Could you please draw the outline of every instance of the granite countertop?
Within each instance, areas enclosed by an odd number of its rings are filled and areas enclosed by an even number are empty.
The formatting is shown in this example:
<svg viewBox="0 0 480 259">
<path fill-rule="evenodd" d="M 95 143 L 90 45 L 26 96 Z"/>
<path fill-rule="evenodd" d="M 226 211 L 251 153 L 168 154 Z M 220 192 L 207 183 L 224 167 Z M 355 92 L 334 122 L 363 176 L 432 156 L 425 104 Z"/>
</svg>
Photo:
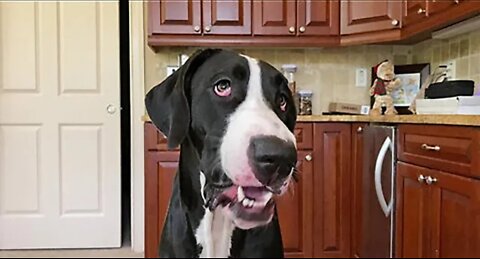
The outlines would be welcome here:
<svg viewBox="0 0 480 259">
<path fill-rule="evenodd" d="M 385 116 L 376 116 L 354 115 L 314 115 L 310 116 L 298 116 L 297 122 L 360 122 L 379 123 L 402 124 L 421 124 L 444 125 L 475 126 L 480 127 L 480 116 L 476 115 L 407 115 Z M 142 121 L 150 121 L 149 116 L 143 116 Z"/>
</svg>

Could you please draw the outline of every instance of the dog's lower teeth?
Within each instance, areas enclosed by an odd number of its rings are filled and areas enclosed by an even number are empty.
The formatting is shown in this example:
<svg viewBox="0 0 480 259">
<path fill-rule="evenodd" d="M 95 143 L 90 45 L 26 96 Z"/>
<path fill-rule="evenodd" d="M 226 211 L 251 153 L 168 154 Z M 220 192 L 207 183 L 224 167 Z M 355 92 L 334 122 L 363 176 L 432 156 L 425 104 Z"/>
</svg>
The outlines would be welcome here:
<svg viewBox="0 0 480 259">
<path fill-rule="evenodd" d="M 250 203 L 248 199 L 244 198 L 246 199 L 243 199 L 242 203 L 244 207 L 248 207 Z"/>
</svg>

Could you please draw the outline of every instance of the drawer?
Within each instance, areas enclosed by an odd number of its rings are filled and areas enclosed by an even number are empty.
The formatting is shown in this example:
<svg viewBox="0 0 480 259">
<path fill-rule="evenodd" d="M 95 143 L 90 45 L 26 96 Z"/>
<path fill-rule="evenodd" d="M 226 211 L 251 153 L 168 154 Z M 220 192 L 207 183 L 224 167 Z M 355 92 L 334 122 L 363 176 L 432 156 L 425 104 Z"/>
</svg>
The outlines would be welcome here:
<svg viewBox="0 0 480 259">
<path fill-rule="evenodd" d="M 294 128 L 294 133 L 297 143 L 297 149 L 300 150 L 306 150 L 313 149 L 313 124 L 311 123 L 297 123 L 295 129 Z"/>
<path fill-rule="evenodd" d="M 144 125 L 145 143 L 145 149 L 148 151 L 167 151 L 167 138 L 160 132 L 156 128 L 152 123 L 148 122 Z M 294 131 L 295 136 L 297 141 L 297 146 L 299 150 L 307 150 L 313 148 L 313 128 L 312 123 L 298 123 Z"/>
<path fill-rule="evenodd" d="M 455 126 L 439 126 L 401 125 L 399 128 L 399 146 L 398 148 L 399 160 L 426 167 L 463 175 L 467 176 L 480 177 L 480 130 L 476 128 Z"/>
<path fill-rule="evenodd" d="M 148 151 L 168 151 L 167 143 L 167 139 L 165 135 L 164 135 L 159 131 L 157 129 L 153 124 L 153 123 L 148 122 L 144 124 L 145 150 Z"/>
</svg>

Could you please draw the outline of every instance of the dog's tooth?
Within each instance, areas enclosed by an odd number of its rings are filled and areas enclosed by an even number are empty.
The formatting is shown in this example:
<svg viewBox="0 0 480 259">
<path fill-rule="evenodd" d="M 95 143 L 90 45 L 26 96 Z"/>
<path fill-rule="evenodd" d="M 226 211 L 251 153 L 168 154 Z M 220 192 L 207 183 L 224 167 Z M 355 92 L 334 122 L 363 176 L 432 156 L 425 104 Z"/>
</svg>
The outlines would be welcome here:
<svg viewBox="0 0 480 259">
<path fill-rule="evenodd" d="M 254 206 L 255 202 L 256 201 L 250 200 L 249 202 L 249 206 L 247 207 L 252 208 Z"/>
<path fill-rule="evenodd" d="M 237 196 L 239 201 L 243 201 L 245 198 L 245 196 L 242 186 L 239 186 L 237 192 Z"/>
<path fill-rule="evenodd" d="M 242 205 L 245 207 L 249 207 L 247 206 L 251 203 L 250 202 L 246 197 L 244 200 L 243 198 Z"/>
</svg>

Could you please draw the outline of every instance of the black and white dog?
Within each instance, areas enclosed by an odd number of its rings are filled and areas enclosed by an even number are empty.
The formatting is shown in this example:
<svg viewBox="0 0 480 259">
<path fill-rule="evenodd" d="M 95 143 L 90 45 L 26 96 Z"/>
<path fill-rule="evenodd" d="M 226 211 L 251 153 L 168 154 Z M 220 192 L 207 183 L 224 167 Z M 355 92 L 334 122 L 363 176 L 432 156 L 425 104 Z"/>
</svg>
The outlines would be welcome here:
<svg viewBox="0 0 480 259">
<path fill-rule="evenodd" d="M 283 257 L 283 245 L 274 200 L 275 196 L 284 194 L 294 178 L 297 159 L 296 143 L 293 131 L 296 120 L 296 112 L 293 99 L 284 76 L 272 66 L 264 62 L 228 50 L 216 49 L 206 49 L 194 53 L 186 63 L 159 85 L 155 86 L 146 96 L 146 108 L 151 119 L 158 129 L 167 136 L 170 149 L 181 145 L 179 169 L 174 182 L 174 187 L 160 244 L 160 257 Z"/>
</svg>

